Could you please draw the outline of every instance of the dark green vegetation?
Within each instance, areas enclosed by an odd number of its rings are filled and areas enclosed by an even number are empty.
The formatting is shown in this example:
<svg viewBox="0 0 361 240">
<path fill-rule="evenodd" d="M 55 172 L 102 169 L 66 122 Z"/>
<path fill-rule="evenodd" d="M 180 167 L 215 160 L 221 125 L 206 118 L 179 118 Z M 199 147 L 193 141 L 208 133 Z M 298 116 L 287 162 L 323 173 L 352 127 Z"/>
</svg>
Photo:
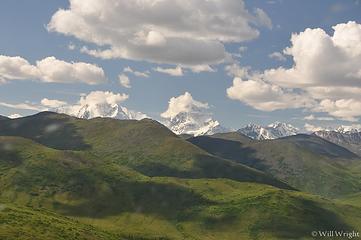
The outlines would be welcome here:
<svg viewBox="0 0 361 240">
<path fill-rule="evenodd" d="M 361 162 L 358 156 L 344 148 L 315 136 L 305 135 L 299 135 L 268 141 L 251 141 L 237 132 L 232 134 L 222 134 L 210 137 L 205 136 L 188 139 L 188 141 L 217 156 L 250 166 L 273 175 L 300 190 L 322 195 L 328 197 L 337 197 L 353 193 L 361 192 L 361 176 L 360 171 L 354 171 L 355 165 Z M 238 139 L 234 135 L 241 135 Z"/>
<path fill-rule="evenodd" d="M 310 232 L 316 229 L 357 229 L 361 224 L 361 206 L 345 203 L 341 200 L 336 202 L 294 190 L 286 184 L 263 172 L 244 165 L 209 153 L 175 135 L 160 124 L 152 120 L 132 121 L 123 121 L 107 119 L 80 120 L 68 116 L 51 113 L 42 113 L 30 117 L 13 120 L 4 120 L 0 125 L 0 239 L 119 239 L 138 240 L 223 239 L 227 240 L 250 239 L 310 239 Z M 337 155 L 337 161 L 352 161 L 356 170 L 359 165 L 347 152 L 339 150 L 326 153 L 330 155 Z M 230 134 L 221 137 L 215 136 L 211 139 L 226 141 L 230 138 L 239 145 L 243 138 Z M 245 138 L 246 144 L 254 144 L 251 140 Z"/>
</svg>

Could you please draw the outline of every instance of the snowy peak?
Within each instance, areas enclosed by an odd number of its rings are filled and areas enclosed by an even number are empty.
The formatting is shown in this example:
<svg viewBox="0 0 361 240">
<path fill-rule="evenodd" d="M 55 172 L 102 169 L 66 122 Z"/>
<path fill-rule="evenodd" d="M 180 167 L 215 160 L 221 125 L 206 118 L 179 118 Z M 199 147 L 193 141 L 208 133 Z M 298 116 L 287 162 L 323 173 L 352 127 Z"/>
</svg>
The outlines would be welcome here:
<svg viewBox="0 0 361 240">
<path fill-rule="evenodd" d="M 361 126 L 345 126 L 343 125 L 335 129 L 335 133 L 336 132 L 344 134 L 350 134 L 357 133 L 361 132 Z"/>
<path fill-rule="evenodd" d="M 237 131 L 253 139 L 261 140 L 274 139 L 280 138 L 283 137 L 295 135 L 299 133 L 299 129 L 289 124 L 279 122 L 275 122 L 266 126 L 264 126 L 253 124 L 249 124 L 242 128 Z"/>
<path fill-rule="evenodd" d="M 279 138 L 287 136 L 297 135 L 299 133 L 299 129 L 295 127 L 290 124 L 285 123 L 275 122 L 275 123 L 268 125 L 267 130 L 270 131 L 274 138 Z"/>
<path fill-rule="evenodd" d="M 353 126 L 342 126 L 332 129 L 323 130 L 314 132 L 313 134 L 336 144 L 340 145 L 361 156 L 361 128 Z"/>
<path fill-rule="evenodd" d="M 221 126 L 219 122 L 204 114 L 196 111 L 194 112 L 182 112 L 173 117 L 169 120 L 164 123 L 166 126 L 176 134 L 180 135 L 181 134 L 190 134 L 195 136 L 206 135 L 210 135 L 227 131 L 227 129 Z"/>
<path fill-rule="evenodd" d="M 79 105 L 67 106 L 56 109 L 55 108 L 55 112 L 67 114 L 73 116 L 80 118 L 86 119 L 90 119 L 98 117 L 107 118 L 112 118 L 126 120 L 134 119 L 138 120 L 148 117 L 142 113 L 129 110 L 126 108 L 117 104 L 101 103 L 96 104 L 91 104 Z"/>
</svg>

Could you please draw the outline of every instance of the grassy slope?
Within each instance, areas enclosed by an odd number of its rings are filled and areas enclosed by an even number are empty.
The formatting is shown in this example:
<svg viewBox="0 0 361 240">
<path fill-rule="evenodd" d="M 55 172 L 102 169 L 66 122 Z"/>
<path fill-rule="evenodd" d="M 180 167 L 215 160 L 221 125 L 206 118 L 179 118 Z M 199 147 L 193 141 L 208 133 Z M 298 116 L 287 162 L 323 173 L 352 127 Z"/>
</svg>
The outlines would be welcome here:
<svg viewBox="0 0 361 240">
<path fill-rule="evenodd" d="M 350 228 L 359 223 L 361 218 L 354 209 L 346 209 L 341 205 L 335 205 L 325 200 L 300 193 L 292 192 L 254 183 L 243 183 L 219 179 L 182 179 L 163 177 L 147 177 L 128 168 L 117 164 L 100 161 L 95 157 L 87 153 L 55 150 L 48 148 L 29 140 L 16 137 L 0 137 L 1 160 L 0 191 L 2 201 L 37 209 L 47 209 L 71 218 L 70 223 L 75 219 L 81 222 L 74 231 L 66 232 L 66 226 L 54 226 L 55 230 L 50 229 L 50 234 L 74 234 L 82 229 L 84 224 L 95 226 L 94 234 L 117 235 L 127 239 L 143 239 L 158 239 L 223 239 L 283 239 L 295 238 L 308 236 L 308 232 L 315 228 L 332 228 L 339 227 Z M 35 219 L 25 220 L 29 223 L 20 229 L 24 231 L 32 226 L 35 230 L 29 233 L 45 232 L 47 217 L 39 216 L 40 220 Z M 7 234 L 15 239 L 13 230 L 0 230 L 1 234 Z M 3 221 L 9 221 L 12 215 L 2 216 Z M 345 211 L 348 217 L 338 214 Z M 103 229 L 99 233 L 96 229 Z M 43 235 L 40 239 L 47 239 Z M 84 239 L 93 239 L 89 236 Z"/>
<path fill-rule="evenodd" d="M 116 234 L 107 232 L 88 224 L 82 223 L 74 219 L 56 214 L 44 209 L 34 209 L 29 207 L 19 206 L 7 203 L 5 204 L 0 204 L 0 239 L 5 240 L 41 240 L 46 239 L 61 240 L 65 239 L 70 240 L 113 240 L 111 239 L 117 240 L 126 239 Z"/>
<path fill-rule="evenodd" d="M 181 164 L 185 156 L 190 156 L 192 161 L 200 161 L 193 156 L 200 155 L 211 156 L 203 152 L 166 131 L 161 131 L 155 122 L 147 120 L 141 122 L 98 119 L 91 121 L 77 121 L 70 125 L 79 145 L 72 146 L 53 137 L 65 132 L 58 133 L 51 118 L 47 129 L 36 129 L 41 132 L 33 138 L 39 142 L 48 141 L 59 148 L 74 148 L 78 150 L 58 150 L 46 147 L 30 140 L 18 137 L 0 137 L 0 198 L 13 212 L 0 211 L 0 221 L 10 223 L 1 225 L 0 233 L 11 239 L 18 239 L 17 229 L 29 233 L 21 235 L 33 239 L 35 233 L 41 239 L 62 239 L 59 234 L 67 234 L 65 240 L 78 235 L 78 239 L 111 239 L 116 236 L 120 239 L 146 240 L 165 239 L 289 239 L 307 239 L 310 232 L 316 228 L 325 229 L 333 229 L 337 228 L 350 229 L 361 225 L 360 209 L 354 206 L 346 206 L 341 203 L 335 204 L 327 200 L 298 192 L 284 190 L 261 184 L 240 182 L 224 179 L 183 179 L 160 176 L 154 177 L 141 167 L 149 155 L 150 161 L 168 164 L 175 170 L 194 169 L 193 164 Z M 19 124 L 14 127 L 19 132 Z M 189 152 L 184 153 L 184 145 Z M 128 156 L 134 156 L 131 162 Z M 173 167 L 172 161 L 178 161 Z M 228 176 L 232 176 L 230 172 L 225 172 Z M 10 222 L 15 220 L 18 226 Z M 113 140 L 104 137 L 109 135 Z M 206 168 L 202 171 L 213 171 Z M 26 216 L 29 211 L 32 217 Z M 29 129 L 29 137 L 33 130 Z M 49 225 L 49 221 L 57 223 Z M 140 132 L 138 123 L 142 126 Z"/>
<path fill-rule="evenodd" d="M 63 115 L 45 112 L 34 116 L 8 121 L 0 126 L 0 135 L 19 136 L 32 139 L 37 142 L 59 150 L 72 150 L 83 151 L 101 161 L 129 167 L 147 176 L 171 176 L 187 178 L 228 178 L 240 181 L 249 181 L 270 184 L 278 187 L 289 188 L 286 184 L 279 181 L 270 176 L 249 167 L 213 156 L 175 135 L 164 126 L 155 121 L 147 119 L 140 121 L 122 121 L 111 119 L 104 119 L 82 120 Z"/>
<path fill-rule="evenodd" d="M 351 166 L 356 162 L 360 162 L 360 160 L 355 158 L 355 155 L 343 148 L 319 138 L 310 136 L 301 135 L 292 137 L 269 141 L 252 141 L 248 143 L 244 141 L 226 140 L 225 138 L 207 137 L 206 136 L 189 139 L 190 142 L 206 150 L 215 155 L 238 162 L 269 173 L 287 182 L 292 186 L 302 190 L 330 197 L 336 197 L 361 191 L 361 180 L 360 175 L 354 173 Z"/>
</svg>

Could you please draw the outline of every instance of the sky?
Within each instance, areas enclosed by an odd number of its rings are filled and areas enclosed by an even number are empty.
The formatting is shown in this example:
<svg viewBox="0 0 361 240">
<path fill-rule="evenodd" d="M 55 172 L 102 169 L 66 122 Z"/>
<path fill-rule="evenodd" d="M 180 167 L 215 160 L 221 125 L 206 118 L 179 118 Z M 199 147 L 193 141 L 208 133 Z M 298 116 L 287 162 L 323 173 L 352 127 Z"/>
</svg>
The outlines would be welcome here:
<svg viewBox="0 0 361 240">
<path fill-rule="evenodd" d="M 0 115 L 16 117 L 29 115 L 40 111 L 79 104 L 88 101 L 106 101 L 120 104 L 133 111 L 141 112 L 157 120 L 174 117 L 177 113 L 195 111 L 201 109 L 226 127 L 236 129 L 251 122 L 264 125 L 277 121 L 290 123 L 300 128 L 314 130 L 319 127 L 360 124 L 361 110 L 361 2 L 357 0 L 322 1 L 306 0 L 243 0 L 107 0 L 56 0 L 52 1 L 34 0 L 2 0 L 0 6 Z"/>
</svg>

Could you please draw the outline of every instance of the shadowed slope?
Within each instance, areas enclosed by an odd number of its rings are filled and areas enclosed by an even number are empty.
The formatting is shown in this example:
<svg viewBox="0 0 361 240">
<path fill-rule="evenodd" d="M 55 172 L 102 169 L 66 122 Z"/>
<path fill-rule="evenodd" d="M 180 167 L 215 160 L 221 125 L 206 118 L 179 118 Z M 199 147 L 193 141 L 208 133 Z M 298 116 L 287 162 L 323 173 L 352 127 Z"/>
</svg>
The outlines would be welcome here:
<svg viewBox="0 0 361 240">
<path fill-rule="evenodd" d="M 317 137 L 305 135 L 298 135 L 296 136 L 288 137 L 275 140 L 261 141 L 255 141 L 247 143 L 216 138 L 217 137 L 200 137 L 189 139 L 188 141 L 217 156 L 235 161 L 269 173 L 299 189 L 331 197 L 335 197 L 355 192 L 359 192 L 361 188 L 361 178 L 351 170 L 356 162 L 360 161 L 356 155 L 344 148 Z"/>
<path fill-rule="evenodd" d="M 178 137 L 165 127 L 154 120 L 146 119 L 140 121 L 130 120 L 121 120 L 98 118 L 91 120 L 84 120 L 71 117 L 65 115 L 45 112 L 30 117 L 14 120 L 9 123 L 0 126 L 0 135 L 9 135 L 25 137 L 47 146 L 61 150 L 83 150 L 88 154 L 96 157 L 100 161 L 126 166 L 148 176 L 171 176 L 189 178 L 228 178 L 240 181 L 246 181 L 263 183 L 289 189 L 287 185 L 255 169 L 213 156 L 190 143 Z"/>
</svg>

